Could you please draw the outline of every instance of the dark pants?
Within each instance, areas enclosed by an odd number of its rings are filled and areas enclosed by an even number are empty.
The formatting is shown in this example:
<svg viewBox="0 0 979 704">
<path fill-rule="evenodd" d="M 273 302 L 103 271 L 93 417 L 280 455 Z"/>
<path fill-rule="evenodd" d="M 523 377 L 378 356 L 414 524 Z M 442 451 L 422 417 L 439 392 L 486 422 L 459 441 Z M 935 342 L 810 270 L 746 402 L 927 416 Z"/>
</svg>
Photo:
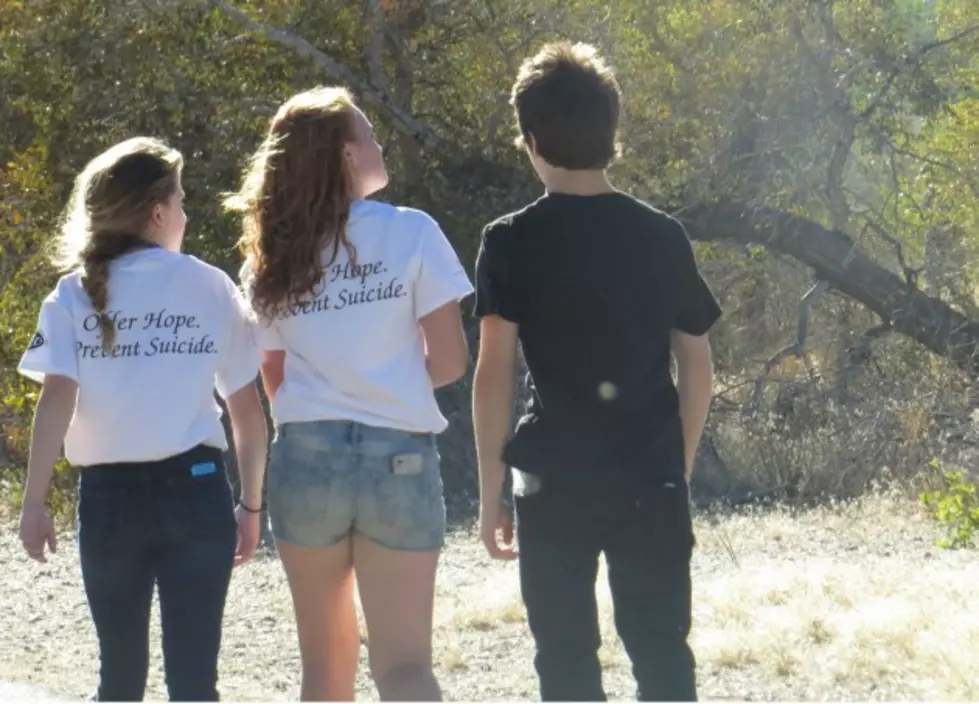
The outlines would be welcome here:
<svg viewBox="0 0 979 704">
<path fill-rule="evenodd" d="M 687 641 L 691 619 L 690 559 L 694 543 L 687 486 L 681 482 L 656 486 L 639 493 L 607 495 L 577 491 L 550 491 L 545 484 L 540 493 L 516 499 L 521 589 L 536 646 L 535 667 L 539 678 L 541 698 L 546 701 L 605 701 L 598 652 L 601 644 L 595 590 L 599 556 L 604 551 L 613 601 L 616 628 L 631 661 L 640 701 L 696 701 L 695 660 Z"/>
<path fill-rule="evenodd" d="M 143 699 L 148 669 L 149 623 L 154 585 L 159 588 L 165 674 L 170 701 L 217 701 L 217 666 L 224 606 L 232 568 L 237 535 L 232 496 L 219 449 L 200 446 L 188 452 L 159 462 L 118 464 L 87 467 L 81 471 L 78 512 L 79 549 L 84 585 L 98 637 L 100 652 L 99 701 L 138 701 Z"/>
</svg>

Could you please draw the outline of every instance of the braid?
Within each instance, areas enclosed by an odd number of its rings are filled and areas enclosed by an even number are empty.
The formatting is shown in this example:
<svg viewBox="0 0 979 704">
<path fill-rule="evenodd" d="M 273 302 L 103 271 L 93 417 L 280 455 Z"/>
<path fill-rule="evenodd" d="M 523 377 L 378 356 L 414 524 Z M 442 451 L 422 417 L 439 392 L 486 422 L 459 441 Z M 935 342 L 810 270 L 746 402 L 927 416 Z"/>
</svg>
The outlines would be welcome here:
<svg viewBox="0 0 979 704">
<path fill-rule="evenodd" d="M 180 179 L 183 160 L 181 154 L 158 139 L 147 137 L 134 137 L 110 148 L 90 161 L 76 179 L 61 222 L 61 232 L 52 254 L 52 261 L 60 271 L 80 273 L 80 282 L 97 316 L 102 349 L 109 352 L 116 344 L 117 330 L 109 311 L 109 283 L 111 263 L 121 256 L 141 247 L 158 245 L 148 234 L 155 206 L 167 204 L 180 190 Z"/>
<path fill-rule="evenodd" d="M 107 352 L 112 349 L 116 338 L 116 330 L 112 319 L 108 313 L 108 289 L 110 265 L 116 259 L 141 244 L 139 239 L 130 235 L 120 235 L 101 233 L 90 240 L 90 246 L 81 254 L 82 264 L 81 284 L 89 298 L 98 318 L 102 349 Z"/>
</svg>

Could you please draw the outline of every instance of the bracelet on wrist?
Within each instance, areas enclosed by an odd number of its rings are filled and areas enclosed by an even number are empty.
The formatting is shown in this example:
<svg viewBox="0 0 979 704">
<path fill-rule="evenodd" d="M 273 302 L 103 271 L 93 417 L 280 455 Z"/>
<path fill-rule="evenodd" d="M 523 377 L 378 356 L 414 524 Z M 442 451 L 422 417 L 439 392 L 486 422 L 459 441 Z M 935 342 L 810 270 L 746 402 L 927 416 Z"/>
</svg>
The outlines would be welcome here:
<svg viewBox="0 0 979 704">
<path fill-rule="evenodd" d="M 244 510 L 249 513 L 256 514 L 260 514 L 264 508 L 264 504 L 256 509 L 249 506 L 240 500 L 238 502 L 238 506 Z"/>
</svg>

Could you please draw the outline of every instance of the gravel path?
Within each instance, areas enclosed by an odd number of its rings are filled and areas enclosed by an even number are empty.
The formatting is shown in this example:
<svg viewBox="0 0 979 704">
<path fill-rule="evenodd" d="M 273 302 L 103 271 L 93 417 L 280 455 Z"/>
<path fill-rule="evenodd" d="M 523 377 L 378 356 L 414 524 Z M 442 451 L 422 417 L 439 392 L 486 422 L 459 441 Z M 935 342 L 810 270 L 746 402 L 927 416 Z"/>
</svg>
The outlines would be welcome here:
<svg viewBox="0 0 979 704">
<path fill-rule="evenodd" d="M 697 518 L 698 547 L 694 560 L 694 645 L 701 699 L 755 701 L 979 701 L 979 562 L 975 551 L 946 551 L 935 548 L 936 526 L 911 500 L 884 496 L 807 511 L 781 509 L 738 513 L 720 518 L 719 527 Z M 539 698 L 532 666 L 533 649 L 519 596 L 516 565 L 491 562 L 472 534 L 461 529 L 450 538 L 439 568 L 434 635 L 435 666 L 448 701 L 533 701 Z M 74 540 L 68 535 L 59 543 L 59 554 L 42 566 L 25 559 L 13 532 L 0 528 L 0 679 L 33 684 L 79 701 L 93 690 L 97 665 L 96 643 L 81 586 Z M 295 701 L 298 695 L 299 662 L 291 602 L 280 562 L 268 552 L 234 574 L 229 595 L 220 670 L 222 699 L 233 701 Z M 609 699 L 625 701 L 634 697 L 629 665 L 615 635 L 604 573 L 599 580 L 599 605 L 604 643 L 600 652 Z M 165 700 L 157 620 L 155 615 L 147 699 Z M 57 701 L 40 691 L 0 685 L 0 700 Z M 358 700 L 377 700 L 368 674 L 365 648 L 357 683 Z M 736 565 L 726 547 L 728 541 L 738 559 Z"/>
<path fill-rule="evenodd" d="M 0 702 L 63 702 L 70 701 L 68 698 L 56 695 L 34 686 L 15 683 L 0 680 Z"/>
</svg>

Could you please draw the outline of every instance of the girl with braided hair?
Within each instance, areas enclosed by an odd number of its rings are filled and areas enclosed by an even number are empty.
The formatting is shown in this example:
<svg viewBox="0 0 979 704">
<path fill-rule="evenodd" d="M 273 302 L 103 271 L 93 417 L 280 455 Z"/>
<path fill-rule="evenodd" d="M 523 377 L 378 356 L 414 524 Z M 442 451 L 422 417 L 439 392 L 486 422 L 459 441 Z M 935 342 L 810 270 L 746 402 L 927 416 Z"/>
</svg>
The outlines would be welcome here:
<svg viewBox="0 0 979 704">
<path fill-rule="evenodd" d="M 19 537 L 30 557 L 41 561 L 56 548 L 53 524 L 45 509 L 45 496 L 63 443 L 68 462 L 79 467 L 78 541 L 83 581 L 99 642 L 100 674 L 96 700 L 134 701 L 143 699 L 148 667 L 149 618 L 154 587 L 159 589 L 166 682 L 171 700 L 217 701 L 217 664 L 224 606 L 233 565 L 247 561 L 256 551 L 266 452 L 266 423 L 255 383 L 260 360 L 244 301 L 230 278 L 220 270 L 180 252 L 186 223 L 182 202 L 182 155 L 158 140 L 139 136 L 116 145 L 91 161 L 76 179 L 52 260 L 65 273 L 41 306 L 37 330 L 19 365 L 19 372 L 42 385 L 35 413 Z M 224 469 L 223 452 L 228 446 L 214 390 L 225 399 L 233 431 L 241 481 L 241 499 L 236 509 Z"/>
</svg>

